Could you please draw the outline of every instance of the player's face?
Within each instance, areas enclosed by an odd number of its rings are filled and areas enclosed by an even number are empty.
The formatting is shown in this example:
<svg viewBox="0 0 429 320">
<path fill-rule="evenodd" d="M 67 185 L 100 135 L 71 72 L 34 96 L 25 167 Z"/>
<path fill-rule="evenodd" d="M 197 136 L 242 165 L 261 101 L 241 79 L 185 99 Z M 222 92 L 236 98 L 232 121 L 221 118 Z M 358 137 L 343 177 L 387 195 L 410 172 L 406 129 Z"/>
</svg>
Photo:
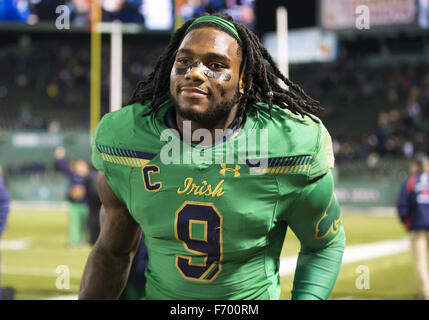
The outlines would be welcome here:
<svg viewBox="0 0 429 320">
<path fill-rule="evenodd" d="M 239 82 L 242 88 L 242 82 L 240 78 L 241 50 L 235 38 L 224 32 L 213 28 L 200 28 L 192 31 L 187 34 L 179 47 L 170 76 L 170 93 L 172 100 L 179 115 L 188 120 L 203 122 L 217 120 L 227 116 L 237 104 L 239 95 Z"/>
<path fill-rule="evenodd" d="M 419 164 L 414 162 L 413 161 L 410 165 L 409 169 L 409 173 L 412 175 L 414 175 L 420 172 L 421 169 Z"/>
<path fill-rule="evenodd" d="M 75 163 L 74 167 L 74 171 L 79 175 L 83 177 L 87 175 L 89 172 L 89 167 L 87 162 L 83 160 L 77 160 Z"/>
</svg>

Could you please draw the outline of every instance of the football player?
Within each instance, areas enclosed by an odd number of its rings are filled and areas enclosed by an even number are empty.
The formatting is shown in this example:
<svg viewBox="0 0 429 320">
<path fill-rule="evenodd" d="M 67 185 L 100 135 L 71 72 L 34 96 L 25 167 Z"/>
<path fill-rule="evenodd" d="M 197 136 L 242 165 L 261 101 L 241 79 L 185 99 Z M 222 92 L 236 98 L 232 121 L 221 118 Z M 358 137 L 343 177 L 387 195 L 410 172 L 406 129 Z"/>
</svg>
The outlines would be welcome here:
<svg viewBox="0 0 429 320">
<path fill-rule="evenodd" d="M 280 72 L 269 53 L 254 33 L 225 14 L 213 14 L 188 21 L 176 31 L 148 79 L 139 83 L 129 104 L 120 110 L 105 115 L 95 131 L 92 156 L 94 165 L 99 171 L 98 184 L 103 205 L 100 236 L 88 258 L 80 288 L 79 299 L 117 299 L 123 288 L 143 229 L 149 257 L 146 273 L 145 299 L 278 299 L 280 295 L 279 259 L 287 228 L 292 229 L 301 243 L 292 292 L 292 299 L 327 299 L 336 281 L 341 265 L 345 239 L 331 173 L 334 162 L 330 134 L 314 114 L 321 106 Z M 279 85 L 278 80 L 283 81 L 287 89 Z"/>
</svg>

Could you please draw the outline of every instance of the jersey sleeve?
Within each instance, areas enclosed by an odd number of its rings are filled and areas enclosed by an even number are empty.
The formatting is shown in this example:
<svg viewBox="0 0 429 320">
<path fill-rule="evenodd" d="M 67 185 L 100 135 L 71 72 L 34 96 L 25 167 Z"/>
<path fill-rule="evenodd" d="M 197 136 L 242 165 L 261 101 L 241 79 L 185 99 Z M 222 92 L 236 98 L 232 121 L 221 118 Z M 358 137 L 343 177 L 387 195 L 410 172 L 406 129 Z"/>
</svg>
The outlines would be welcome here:
<svg viewBox="0 0 429 320">
<path fill-rule="evenodd" d="M 333 178 L 331 172 L 328 173 L 304 187 L 299 197 L 296 202 L 287 215 L 286 219 L 287 223 L 299 240 L 301 244 L 301 249 L 298 258 L 295 274 L 292 295 L 292 299 L 327 299 L 331 292 L 337 279 L 340 270 L 345 243 L 345 236 L 344 231 L 340 217 L 340 208 L 333 191 Z"/>
<path fill-rule="evenodd" d="M 311 180 L 321 176 L 325 174 L 334 167 L 334 157 L 331 137 L 329 133 L 325 127 L 321 124 L 318 140 L 314 154 L 313 159 L 309 173 L 309 179 Z"/>
<path fill-rule="evenodd" d="M 92 163 L 97 170 L 101 171 L 105 171 L 104 164 L 104 162 L 102 158 L 101 153 L 97 147 L 98 141 L 99 141 L 99 137 L 100 127 L 103 126 L 103 121 L 102 119 L 96 128 L 93 133 L 93 136 L 91 144 L 91 159 Z"/>
<path fill-rule="evenodd" d="M 126 197 L 127 191 L 126 187 L 127 185 L 121 172 L 115 168 L 115 165 L 109 166 L 107 165 L 102 153 L 100 150 L 99 146 L 102 145 L 112 146 L 114 143 L 111 139 L 111 134 L 108 134 L 108 132 L 114 130 L 112 126 L 112 121 L 111 117 L 112 113 L 108 113 L 103 117 L 98 125 L 94 131 L 91 146 L 91 160 L 95 168 L 100 171 L 103 171 L 106 179 L 109 185 L 116 196 L 122 203 L 126 204 Z"/>
</svg>

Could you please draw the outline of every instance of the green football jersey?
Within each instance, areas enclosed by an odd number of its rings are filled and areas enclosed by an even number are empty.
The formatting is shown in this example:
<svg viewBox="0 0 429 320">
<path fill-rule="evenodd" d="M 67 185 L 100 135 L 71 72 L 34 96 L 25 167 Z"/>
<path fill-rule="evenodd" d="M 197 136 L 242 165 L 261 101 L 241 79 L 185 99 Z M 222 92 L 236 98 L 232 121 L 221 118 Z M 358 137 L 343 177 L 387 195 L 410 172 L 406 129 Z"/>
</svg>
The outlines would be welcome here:
<svg viewBox="0 0 429 320">
<path fill-rule="evenodd" d="M 142 116 L 149 108 L 137 103 L 105 115 L 94 133 L 92 159 L 95 167 L 104 172 L 107 180 L 115 194 L 127 207 L 144 232 L 149 260 L 146 272 L 146 299 L 278 299 L 280 295 L 279 258 L 288 225 L 301 240 L 302 246 L 295 278 L 294 295 L 325 299 L 332 288 L 338 274 L 344 245 L 344 234 L 339 216 L 339 209 L 333 193 L 333 184 L 330 170 L 334 164 L 331 139 L 323 124 L 274 106 L 272 119 L 267 104 L 259 103 L 249 106 L 243 126 L 210 147 L 201 147 L 184 143 L 175 129 L 167 125 L 168 117 L 173 108 L 167 100 L 158 111 L 147 116 Z M 334 258 L 319 261 L 328 269 L 324 285 L 317 284 L 320 278 L 311 267 L 310 258 L 316 251 L 334 247 Z M 306 283 L 307 277 L 312 277 L 314 285 Z"/>
</svg>

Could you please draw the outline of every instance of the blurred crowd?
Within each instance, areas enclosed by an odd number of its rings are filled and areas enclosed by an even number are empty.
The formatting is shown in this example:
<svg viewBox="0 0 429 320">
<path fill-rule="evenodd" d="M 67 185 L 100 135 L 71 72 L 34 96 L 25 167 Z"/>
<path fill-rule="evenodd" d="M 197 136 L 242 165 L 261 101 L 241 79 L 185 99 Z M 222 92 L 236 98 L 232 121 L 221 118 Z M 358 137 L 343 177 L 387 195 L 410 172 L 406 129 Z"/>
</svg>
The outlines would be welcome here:
<svg viewBox="0 0 429 320">
<path fill-rule="evenodd" d="M 180 18 L 175 23 L 180 25 L 180 24 L 191 19 L 198 17 L 204 13 L 225 12 L 229 14 L 237 21 L 246 25 L 251 28 L 255 27 L 255 23 L 256 21 L 254 11 L 254 0 L 175 0 L 175 7 L 176 17 Z"/>
<path fill-rule="evenodd" d="M 8 127 L 12 124 L 16 129 L 25 129 L 48 130 L 55 133 L 62 128 L 84 128 L 88 126 L 89 120 L 88 114 L 90 71 L 90 51 L 89 44 L 81 41 L 62 41 L 42 40 L 32 44 L 28 37 L 22 37 L 19 44 L 3 48 L 0 54 L 0 64 L 2 71 L 0 78 L 0 105 L 4 106 L 5 117 L 2 117 L 4 127 Z M 137 50 L 133 50 L 134 46 L 126 46 L 124 50 L 123 83 L 124 101 L 128 100 L 137 82 L 147 77 L 160 53 L 161 48 L 155 45 L 147 46 L 139 45 Z M 107 113 L 109 105 L 109 80 L 110 48 L 107 42 L 102 50 L 102 113 Z"/>
<path fill-rule="evenodd" d="M 397 64 L 388 66 L 366 67 L 361 62 L 349 58 L 330 65 L 310 65 L 298 68 L 295 73 L 299 78 L 298 83 L 313 96 L 320 100 L 325 109 L 321 117 L 331 132 L 333 139 L 333 146 L 337 162 L 359 160 L 376 161 L 380 158 L 410 158 L 417 154 L 428 153 L 429 149 L 425 140 L 429 130 L 429 65 L 403 65 Z M 312 77 L 307 76 L 312 68 Z M 318 72 L 313 72 L 316 67 Z"/>
</svg>

